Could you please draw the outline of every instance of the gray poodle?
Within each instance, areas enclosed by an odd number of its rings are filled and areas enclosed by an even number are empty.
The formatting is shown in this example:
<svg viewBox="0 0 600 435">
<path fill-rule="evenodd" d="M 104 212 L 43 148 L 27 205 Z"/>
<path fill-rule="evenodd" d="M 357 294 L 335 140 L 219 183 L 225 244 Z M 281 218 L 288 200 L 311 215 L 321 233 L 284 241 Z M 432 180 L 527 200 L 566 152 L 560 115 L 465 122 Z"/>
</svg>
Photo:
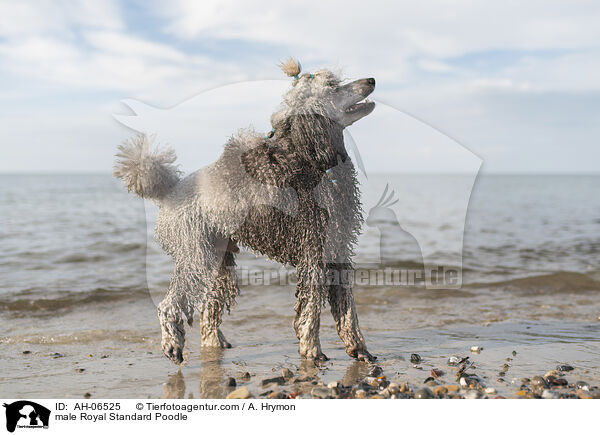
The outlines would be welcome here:
<svg viewBox="0 0 600 435">
<path fill-rule="evenodd" d="M 284 97 L 284 105 L 270 117 L 273 130 L 266 136 L 245 129 L 229 139 L 220 158 L 210 166 L 182 178 L 174 163 L 176 157 L 173 150 L 152 150 L 151 141 L 144 135 L 136 137 L 120 146 L 114 174 L 138 195 L 155 201 L 161 206 L 155 232 L 163 248 L 174 260 L 174 270 L 166 297 L 158 306 L 163 351 L 174 363 L 182 363 L 185 331 L 184 316 L 191 326 L 195 309 L 199 311 L 203 346 L 231 347 L 219 329 L 224 309 L 229 310 L 239 292 L 235 270 L 235 255 L 239 244 L 281 263 L 296 267 L 297 283 L 294 327 L 299 341 L 299 352 L 303 358 L 326 361 L 319 342 L 321 307 L 328 301 L 340 336 L 349 355 L 360 360 L 373 360 L 360 330 L 352 292 L 352 253 L 362 221 L 356 172 L 344 146 L 343 132 L 345 128 L 373 111 L 374 103 L 364 100 L 375 89 L 375 79 L 367 78 L 345 84 L 329 70 L 300 75 L 301 67 L 297 61 L 290 59 L 280 66 L 288 76 L 294 77 L 293 86 Z"/>
</svg>

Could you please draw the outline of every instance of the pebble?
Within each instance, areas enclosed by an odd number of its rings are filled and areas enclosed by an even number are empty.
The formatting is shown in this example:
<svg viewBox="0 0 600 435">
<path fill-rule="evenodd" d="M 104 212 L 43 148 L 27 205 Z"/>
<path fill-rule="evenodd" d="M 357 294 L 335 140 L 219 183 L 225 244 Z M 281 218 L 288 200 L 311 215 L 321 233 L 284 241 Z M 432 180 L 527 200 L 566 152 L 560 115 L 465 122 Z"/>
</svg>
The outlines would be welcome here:
<svg viewBox="0 0 600 435">
<path fill-rule="evenodd" d="M 415 353 L 412 353 L 410 357 L 410 362 L 414 364 L 418 364 L 422 359 L 420 355 Z"/>
<path fill-rule="evenodd" d="M 248 387 L 242 387 L 240 388 L 235 390 L 227 395 L 226 399 L 245 399 L 252 398 L 252 396 L 247 388 Z"/>
<path fill-rule="evenodd" d="M 373 377 L 377 377 L 383 374 L 383 371 L 381 367 L 377 366 L 374 366 L 369 370 L 368 375 L 368 376 Z"/>
<path fill-rule="evenodd" d="M 61 358 L 65 356 L 66 355 L 57 352 L 51 355 L 51 356 L 56 359 L 57 358 Z"/>
<path fill-rule="evenodd" d="M 574 367 L 571 366 L 567 364 L 563 364 L 565 365 L 558 365 L 557 368 L 558 371 L 565 372 L 574 370 Z"/>
<path fill-rule="evenodd" d="M 295 378 L 293 382 L 295 383 L 310 382 L 314 381 L 315 379 L 314 377 L 308 376 L 302 376 L 302 377 Z"/>
<path fill-rule="evenodd" d="M 590 391 L 589 390 L 590 388 L 589 384 L 583 381 L 578 381 L 576 384 L 576 388 L 580 390 Z"/>
<path fill-rule="evenodd" d="M 235 387 L 237 384 L 235 378 L 231 377 L 229 377 L 227 381 L 227 386 L 230 387 Z"/>
<path fill-rule="evenodd" d="M 271 392 L 267 397 L 270 399 L 287 399 L 288 397 L 288 395 L 282 392 L 273 391 L 275 392 Z"/>
<path fill-rule="evenodd" d="M 432 391 L 428 388 L 422 388 L 424 389 L 420 389 L 415 392 L 414 397 L 416 399 L 430 399 L 434 397 Z"/>
<path fill-rule="evenodd" d="M 355 392 L 355 397 L 358 399 L 363 399 L 367 397 L 367 394 L 365 390 L 360 389 Z"/>
<path fill-rule="evenodd" d="M 380 383 L 378 379 L 374 377 L 372 377 L 368 376 L 364 378 L 363 382 L 374 388 L 378 388 Z"/>
<path fill-rule="evenodd" d="M 548 386 L 546 381 L 543 377 L 539 376 L 534 376 L 531 381 L 531 383 L 532 387 L 537 388 L 547 388 L 547 386 Z"/>
<path fill-rule="evenodd" d="M 327 384 L 327 387 L 331 389 L 336 388 L 338 388 L 338 384 L 339 385 L 337 381 L 334 381 Z"/>
<path fill-rule="evenodd" d="M 293 378 L 293 372 L 288 368 L 283 368 L 282 371 L 282 377 L 288 380 L 292 378 Z"/>
<path fill-rule="evenodd" d="M 460 363 L 461 359 L 461 358 L 456 356 L 452 356 L 448 359 L 447 364 L 449 366 L 456 366 Z"/>
<path fill-rule="evenodd" d="M 26 350 L 22 352 L 24 355 L 31 354 L 31 351 L 30 350 Z"/>
<path fill-rule="evenodd" d="M 311 396 L 322 399 L 326 399 L 330 397 L 332 391 L 328 388 L 322 387 L 314 387 L 311 391 Z"/>
<path fill-rule="evenodd" d="M 582 390 L 578 390 L 576 393 L 580 400 L 581 399 L 592 399 L 593 397 L 588 391 Z"/>
<path fill-rule="evenodd" d="M 242 374 L 241 379 L 245 381 L 250 380 L 251 376 L 249 372 L 246 372 Z"/>
<path fill-rule="evenodd" d="M 557 399 L 561 396 L 556 392 L 548 389 L 544 389 L 541 395 L 542 400 L 543 399 Z"/>
<path fill-rule="evenodd" d="M 543 376 L 546 380 L 549 376 L 557 377 L 561 375 L 560 374 L 559 372 L 555 370 L 552 370 L 548 372 Z"/>
<path fill-rule="evenodd" d="M 92 395 L 90 394 L 92 393 L 86 392 L 83 397 L 87 399 L 91 398 Z"/>
<path fill-rule="evenodd" d="M 433 378 L 437 378 L 443 376 L 444 374 L 445 373 L 441 370 L 434 368 L 431 371 L 431 375 Z"/>
<path fill-rule="evenodd" d="M 282 385 L 286 383 L 286 379 L 282 376 L 278 376 L 280 377 L 268 378 L 270 379 L 264 379 L 262 382 L 262 386 L 264 387 L 272 383 L 279 385 Z"/>
<path fill-rule="evenodd" d="M 482 347 L 478 346 L 473 346 L 470 348 L 470 352 L 479 354 L 483 349 Z"/>
<path fill-rule="evenodd" d="M 514 349 L 512 352 L 513 357 L 514 357 L 518 354 L 517 353 Z"/>
<path fill-rule="evenodd" d="M 464 396 L 465 399 L 477 399 L 481 397 L 481 393 L 477 390 L 470 390 L 466 392 Z"/>
<path fill-rule="evenodd" d="M 555 385 L 560 386 L 564 386 L 568 385 L 568 381 L 566 379 L 562 378 L 556 378 L 552 379 L 552 384 Z"/>
<path fill-rule="evenodd" d="M 83 373 L 85 370 L 85 368 L 78 368 L 75 370 L 79 373 Z"/>
<path fill-rule="evenodd" d="M 448 390 L 446 387 L 442 386 L 436 386 L 438 387 L 434 388 L 433 392 L 436 396 L 441 397 L 445 396 L 448 392 Z"/>
<path fill-rule="evenodd" d="M 521 379 L 521 383 L 524 384 L 528 384 L 532 381 L 529 378 L 525 377 Z"/>
<path fill-rule="evenodd" d="M 489 395 L 496 394 L 496 389 L 492 387 L 487 387 L 489 388 L 485 388 L 484 392 Z"/>
<path fill-rule="evenodd" d="M 400 392 L 400 386 L 396 383 L 390 383 L 387 388 L 387 389 L 390 393 L 391 394 L 396 394 Z"/>
<path fill-rule="evenodd" d="M 401 393 L 405 393 L 409 391 L 410 389 L 408 383 L 402 383 L 400 387 L 400 391 Z"/>
<path fill-rule="evenodd" d="M 455 385 L 446 385 L 445 388 L 450 392 L 458 392 L 459 388 L 459 386 Z"/>
</svg>

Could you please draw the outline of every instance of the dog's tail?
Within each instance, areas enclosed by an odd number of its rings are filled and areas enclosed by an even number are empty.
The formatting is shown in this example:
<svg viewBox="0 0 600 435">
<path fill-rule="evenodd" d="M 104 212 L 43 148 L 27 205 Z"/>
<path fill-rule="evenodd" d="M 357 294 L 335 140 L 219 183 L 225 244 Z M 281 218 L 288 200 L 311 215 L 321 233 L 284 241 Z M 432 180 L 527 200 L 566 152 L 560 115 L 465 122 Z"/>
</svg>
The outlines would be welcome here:
<svg viewBox="0 0 600 435">
<path fill-rule="evenodd" d="M 149 137 L 143 134 L 129 139 L 119 146 L 119 151 L 116 155 L 118 159 L 114 167 L 114 175 L 124 181 L 129 191 L 133 191 L 140 197 L 157 200 L 163 199 L 180 180 L 180 172 L 174 164 L 177 156 L 172 148 L 160 149 L 152 149 L 152 144 L 154 140 L 154 136 Z"/>
</svg>

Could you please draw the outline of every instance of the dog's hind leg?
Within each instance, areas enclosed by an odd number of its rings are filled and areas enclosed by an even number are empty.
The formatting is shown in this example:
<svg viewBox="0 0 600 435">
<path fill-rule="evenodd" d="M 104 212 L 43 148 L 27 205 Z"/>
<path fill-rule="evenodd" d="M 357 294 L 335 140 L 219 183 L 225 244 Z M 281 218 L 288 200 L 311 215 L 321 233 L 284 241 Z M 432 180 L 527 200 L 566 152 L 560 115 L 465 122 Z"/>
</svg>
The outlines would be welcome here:
<svg viewBox="0 0 600 435">
<path fill-rule="evenodd" d="M 331 310 L 336 326 L 338 334 L 346 346 L 346 351 L 348 355 L 358 360 L 365 361 L 372 361 L 377 358 L 371 355 L 367 350 L 364 338 L 360 330 L 356 310 L 351 283 L 351 274 L 352 270 L 351 266 L 344 264 L 336 264 L 329 267 L 328 279 L 336 280 L 330 283 L 328 290 L 328 297 Z"/>
<path fill-rule="evenodd" d="M 326 361 L 328 359 L 321 349 L 319 337 L 321 307 L 323 299 L 324 277 L 322 267 L 309 265 L 305 266 L 300 265 L 297 267 L 298 273 L 298 284 L 296 296 L 297 300 L 295 307 L 296 313 L 294 321 L 294 328 L 299 341 L 299 352 L 301 356 L 308 359 Z"/>
<path fill-rule="evenodd" d="M 235 269 L 235 261 L 233 253 L 237 248 L 233 242 L 229 241 L 228 248 L 224 255 L 223 261 L 213 287 L 213 291 L 207 295 L 207 300 L 204 305 L 201 314 L 201 328 L 202 346 L 209 347 L 231 348 L 231 344 L 225 338 L 219 327 L 222 321 L 223 312 L 225 308 L 229 309 L 233 303 L 239 291 Z"/>
<path fill-rule="evenodd" d="M 201 314 L 201 329 L 202 347 L 209 347 L 232 348 L 231 344 L 226 339 L 224 335 L 219 328 L 222 321 L 223 307 L 215 301 L 207 302 L 207 306 L 203 310 Z"/>
</svg>

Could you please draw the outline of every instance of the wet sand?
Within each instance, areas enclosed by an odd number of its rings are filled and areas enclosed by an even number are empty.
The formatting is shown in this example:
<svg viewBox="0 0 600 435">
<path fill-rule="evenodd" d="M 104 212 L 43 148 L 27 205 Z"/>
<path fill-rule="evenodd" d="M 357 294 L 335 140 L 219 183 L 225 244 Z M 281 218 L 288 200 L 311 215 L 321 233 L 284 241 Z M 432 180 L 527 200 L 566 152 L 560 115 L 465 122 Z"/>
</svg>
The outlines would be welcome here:
<svg viewBox="0 0 600 435">
<path fill-rule="evenodd" d="M 160 332 L 152 299 L 138 294 L 115 302 L 90 304 L 84 311 L 78 306 L 58 312 L 38 313 L 34 317 L 21 312 L 3 313 L 0 363 L 4 369 L 0 379 L 0 396 L 15 398 L 69 397 L 116 398 L 223 398 L 236 388 L 246 386 L 255 398 L 273 391 L 300 392 L 300 397 L 310 398 L 313 387 L 339 381 L 344 385 L 354 387 L 368 375 L 374 365 L 354 361 L 346 355 L 328 312 L 322 312 L 321 345 L 330 360 L 318 365 L 300 359 L 292 326 L 294 296 L 292 287 L 244 287 L 236 307 L 225 318 L 222 330 L 234 347 L 226 350 L 202 349 L 198 329 L 188 329 L 184 366 L 180 369 L 167 360 L 160 351 Z M 496 288 L 472 292 L 467 287 L 460 292 L 388 288 L 356 288 L 356 297 L 361 325 L 371 352 L 378 357 L 377 363 L 389 383 L 408 383 L 413 392 L 424 387 L 433 367 L 445 373 L 434 381 L 440 385 L 457 384 L 457 368 L 447 365 L 450 356 L 468 357 L 475 366 L 467 371 L 476 374 L 484 386 L 507 398 L 517 398 L 522 384 L 521 379 L 542 375 L 560 364 L 569 364 L 575 368 L 563 376 L 570 383 L 585 381 L 592 387 L 600 384 L 600 326 L 596 305 L 591 303 L 596 293 L 518 294 Z M 284 368 L 290 369 L 295 378 L 310 378 L 303 382 L 263 386 L 263 380 L 279 376 Z M 414 352 L 423 358 L 416 366 L 409 360 Z M 472 345 L 484 348 L 479 354 L 469 352 Z M 236 387 L 228 387 L 229 377 L 236 380 Z"/>
</svg>

